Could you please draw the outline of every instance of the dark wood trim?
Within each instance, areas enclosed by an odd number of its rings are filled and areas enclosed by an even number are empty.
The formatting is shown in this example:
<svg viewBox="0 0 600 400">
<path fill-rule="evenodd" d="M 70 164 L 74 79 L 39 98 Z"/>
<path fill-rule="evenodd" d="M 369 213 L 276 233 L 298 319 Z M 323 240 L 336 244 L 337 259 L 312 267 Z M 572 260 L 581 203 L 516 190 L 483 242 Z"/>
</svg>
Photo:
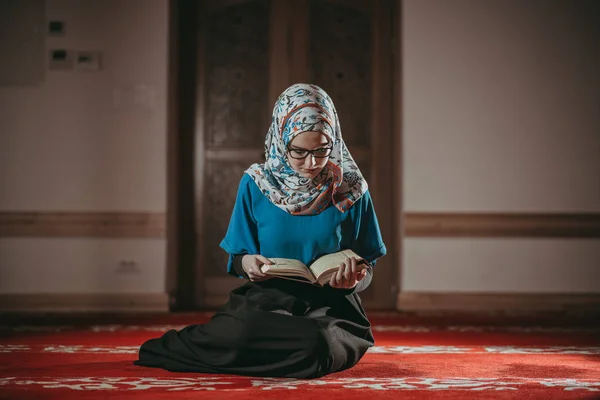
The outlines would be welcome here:
<svg viewBox="0 0 600 400">
<path fill-rule="evenodd" d="M 288 7 L 288 21 L 293 21 L 293 35 L 290 30 L 290 41 L 288 49 L 290 62 L 289 69 L 289 77 L 290 83 L 311 83 L 309 74 L 310 70 L 309 54 L 310 40 L 310 0 L 294 0 Z"/>
<path fill-rule="evenodd" d="M 293 31 L 290 22 L 290 8 L 291 2 L 276 0 L 270 0 L 269 9 L 269 62 L 269 75 L 268 102 L 269 108 L 265 114 L 271 116 L 274 104 L 278 97 L 290 84 L 291 55 L 293 42 Z M 281 57 L 282 53 L 288 57 Z"/>
<path fill-rule="evenodd" d="M 591 311 L 600 312 L 600 294 L 596 293 L 469 293 L 447 292 L 401 292 L 398 296 L 397 307 L 398 311 L 435 311 L 439 312 L 450 311 L 541 311 L 545 312 L 566 311 Z"/>
<path fill-rule="evenodd" d="M 393 23 L 392 2 L 388 0 L 373 0 L 372 5 L 372 33 L 373 37 L 372 62 L 372 103 L 371 148 L 372 154 L 371 163 L 372 173 L 369 184 L 384 241 L 387 245 L 388 254 L 378 261 L 378 271 L 364 297 L 364 303 L 371 309 L 393 309 L 395 305 L 394 283 L 397 279 L 396 254 L 394 227 L 394 219 L 397 209 L 390 186 L 395 184 L 393 173 L 394 166 L 393 151 L 391 144 L 393 135 L 393 104 L 392 71 L 393 63 L 391 51 L 392 47 Z"/>
<path fill-rule="evenodd" d="M 596 213 L 444 213 L 405 213 L 404 217 L 405 237 L 527 237 L 544 238 L 600 238 L 600 214 Z"/>
<path fill-rule="evenodd" d="M 209 14 L 220 12 L 225 9 L 232 6 L 247 2 L 249 0 L 227 0 L 211 1 L 193 0 L 197 2 L 202 1 L 202 5 L 204 10 Z M 189 1 L 191 0 L 186 0 Z"/>
<path fill-rule="evenodd" d="M 178 158 L 179 148 L 178 143 L 179 121 L 178 114 L 179 100 L 178 96 L 179 92 L 177 83 L 178 79 L 179 33 L 179 0 L 169 0 L 168 7 L 168 33 L 167 86 L 167 155 L 166 162 L 167 192 L 166 229 L 167 238 L 166 247 L 166 292 L 175 296 L 177 288 L 177 267 L 179 259 L 178 245 L 179 237 L 177 218 L 179 206 Z"/>
<path fill-rule="evenodd" d="M 160 212 L 62 212 L 40 211 L 2 211 L 0 215 L 0 237 L 95 237 L 118 238 L 162 238 L 166 236 L 165 227 L 165 214 Z"/>
<path fill-rule="evenodd" d="M 327 2 L 340 4 L 347 7 L 351 7 L 365 14 L 369 14 L 373 12 L 370 1 L 366 0 L 329 0 Z"/>
<path fill-rule="evenodd" d="M 396 298 L 402 286 L 403 252 L 404 225 L 403 216 L 403 173 L 402 169 L 403 163 L 403 133 L 402 129 L 403 123 L 402 68 L 402 0 L 393 0 L 391 8 L 392 30 L 391 48 L 392 58 L 392 70 L 391 74 L 392 84 L 392 136 L 391 140 L 392 156 L 392 205 L 395 211 L 393 218 L 393 241 L 389 247 L 393 247 L 393 252 L 390 257 L 395 268 L 395 273 L 392 285 L 392 296 Z"/>
<path fill-rule="evenodd" d="M 195 157 L 194 150 L 196 118 L 195 108 L 196 84 L 196 68 L 198 1 L 172 0 L 170 21 L 174 24 L 169 29 L 169 74 L 168 145 L 168 192 L 167 222 L 169 226 L 167 249 L 167 267 L 168 287 L 172 309 L 185 310 L 194 308 L 193 294 L 198 291 L 195 282 L 195 266 L 196 255 L 195 232 L 194 175 Z"/>
<path fill-rule="evenodd" d="M 194 236 L 193 218 L 183 212 L 192 212 L 180 197 L 175 209 L 165 214 L 161 212 L 89 212 L 67 211 L 60 212 L 50 211 L 0 211 L 0 237 L 62 237 L 167 238 L 168 243 L 167 248 L 173 246 L 170 260 L 177 260 L 184 263 L 193 262 L 185 247 L 193 247 L 197 244 L 189 238 L 187 243 L 185 237 Z M 400 223 L 404 225 L 404 237 L 513 237 L 552 238 L 600 238 L 600 214 L 592 213 L 536 213 L 406 213 Z M 388 245 L 397 252 L 402 237 L 398 237 Z M 397 235 L 402 226 L 394 226 Z M 177 223 L 169 222 L 170 214 Z M 191 231 L 183 234 L 182 227 Z M 401 219 L 395 216 L 394 221 Z"/>
<path fill-rule="evenodd" d="M 193 67 L 189 71 L 189 77 L 194 83 L 194 93 L 190 93 L 187 102 L 189 106 L 189 120 L 196 122 L 190 130 L 190 139 L 188 143 L 192 160 L 190 164 L 190 191 L 188 195 L 191 202 L 190 206 L 195 212 L 187 218 L 191 225 L 188 245 L 194 247 L 194 256 L 190 263 L 190 270 L 187 274 L 188 278 L 186 297 L 186 309 L 198 309 L 203 302 L 204 292 L 203 288 L 204 270 L 201 266 L 205 258 L 204 231 L 204 206 L 205 180 L 206 144 L 208 140 L 206 133 L 206 107 L 205 100 L 207 91 L 206 74 L 208 59 L 206 51 L 209 26 L 208 22 L 215 11 L 212 1 L 195 1 L 197 6 L 195 10 L 189 12 L 195 16 L 194 30 L 190 29 L 189 35 L 195 39 L 193 49 L 190 45 L 189 53 L 193 60 Z M 239 3 L 239 1 L 233 1 L 228 6 Z"/>
</svg>

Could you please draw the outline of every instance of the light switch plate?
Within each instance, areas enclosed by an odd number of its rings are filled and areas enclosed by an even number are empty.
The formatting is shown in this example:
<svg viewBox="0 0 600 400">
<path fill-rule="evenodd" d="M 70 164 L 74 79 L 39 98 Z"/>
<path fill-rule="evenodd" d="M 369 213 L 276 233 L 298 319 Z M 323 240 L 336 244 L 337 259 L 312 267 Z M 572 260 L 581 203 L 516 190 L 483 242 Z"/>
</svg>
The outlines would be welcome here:
<svg viewBox="0 0 600 400">
<path fill-rule="evenodd" d="M 61 21 L 54 21 L 54 20 L 48 22 L 48 34 L 51 36 L 64 36 L 65 34 L 65 22 Z"/>
<path fill-rule="evenodd" d="M 101 70 L 101 57 L 102 53 L 99 51 L 77 51 L 75 55 L 75 69 L 79 71 L 86 71 L 95 72 Z"/>
<path fill-rule="evenodd" d="M 73 70 L 73 51 L 64 49 L 53 49 L 49 51 L 49 64 L 48 66 L 50 70 Z"/>
</svg>

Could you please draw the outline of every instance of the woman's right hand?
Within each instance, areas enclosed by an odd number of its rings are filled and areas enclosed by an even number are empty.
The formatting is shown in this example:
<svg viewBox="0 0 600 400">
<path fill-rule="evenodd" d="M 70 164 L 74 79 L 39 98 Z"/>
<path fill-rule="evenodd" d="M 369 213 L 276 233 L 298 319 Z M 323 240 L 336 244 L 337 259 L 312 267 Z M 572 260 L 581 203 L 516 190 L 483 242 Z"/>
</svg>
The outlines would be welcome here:
<svg viewBox="0 0 600 400">
<path fill-rule="evenodd" d="M 358 265 L 358 260 L 353 257 L 345 259 L 344 263 L 341 264 L 337 272 L 331 276 L 329 284 L 331 287 L 343 289 L 353 289 L 360 281 L 366 277 L 367 272 L 366 267 L 362 265 Z"/>
<path fill-rule="evenodd" d="M 243 256 L 242 261 L 242 267 L 247 274 L 250 280 L 254 282 L 263 281 L 271 278 L 272 277 L 266 274 L 261 271 L 261 267 L 264 265 L 271 265 L 273 264 L 270 260 L 265 257 L 261 255 L 247 255 L 249 254 Z"/>
</svg>

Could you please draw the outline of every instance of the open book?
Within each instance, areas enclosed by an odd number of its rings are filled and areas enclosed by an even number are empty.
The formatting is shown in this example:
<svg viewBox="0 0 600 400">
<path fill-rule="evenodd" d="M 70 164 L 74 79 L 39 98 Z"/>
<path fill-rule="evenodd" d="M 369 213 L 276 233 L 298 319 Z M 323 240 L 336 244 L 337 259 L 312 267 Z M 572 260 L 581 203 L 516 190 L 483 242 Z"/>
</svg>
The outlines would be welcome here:
<svg viewBox="0 0 600 400">
<path fill-rule="evenodd" d="M 368 262 L 351 250 L 344 250 L 323 256 L 314 261 L 309 267 L 300 261 L 294 259 L 278 258 L 268 258 L 274 263 L 271 265 L 263 265 L 260 270 L 266 274 L 271 276 L 305 282 L 323 286 L 329 282 L 332 275 L 338 271 L 340 265 L 348 258 L 355 257 L 357 261 L 358 270 L 365 269 L 369 266 Z"/>
</svg>

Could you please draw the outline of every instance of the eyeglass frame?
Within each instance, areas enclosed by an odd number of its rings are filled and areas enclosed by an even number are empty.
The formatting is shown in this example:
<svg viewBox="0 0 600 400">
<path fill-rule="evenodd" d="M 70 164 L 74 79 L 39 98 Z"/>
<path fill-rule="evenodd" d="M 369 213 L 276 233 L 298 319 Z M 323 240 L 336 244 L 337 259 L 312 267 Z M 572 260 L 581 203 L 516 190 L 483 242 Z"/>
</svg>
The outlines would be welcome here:
<svg viewBox="0 0 600 400">
<path fill-rule="evenodd" d="M 287 151 L 290 157 L 297 160 L 301 160 L 306 158 L 310 155 L 312 155 L 315 159 L 319 159 L 326 158 L 330 156 L 333 149 L 333 146 L 328 146 L 326 147 L 322 147 L 317 149 L 311 150 L 300 148 L 293 149 L 289 147 L 288 146 Z M 296 157 L 292 156 L 292 150 L 305 152 L 307 153 L 305 156 L 301 157 Z M 329 150 L 328 154 L 324 156 L 318 156 L 314 153 L 320 150 L 324 150 L 325 149 Z"/>
</svg>

